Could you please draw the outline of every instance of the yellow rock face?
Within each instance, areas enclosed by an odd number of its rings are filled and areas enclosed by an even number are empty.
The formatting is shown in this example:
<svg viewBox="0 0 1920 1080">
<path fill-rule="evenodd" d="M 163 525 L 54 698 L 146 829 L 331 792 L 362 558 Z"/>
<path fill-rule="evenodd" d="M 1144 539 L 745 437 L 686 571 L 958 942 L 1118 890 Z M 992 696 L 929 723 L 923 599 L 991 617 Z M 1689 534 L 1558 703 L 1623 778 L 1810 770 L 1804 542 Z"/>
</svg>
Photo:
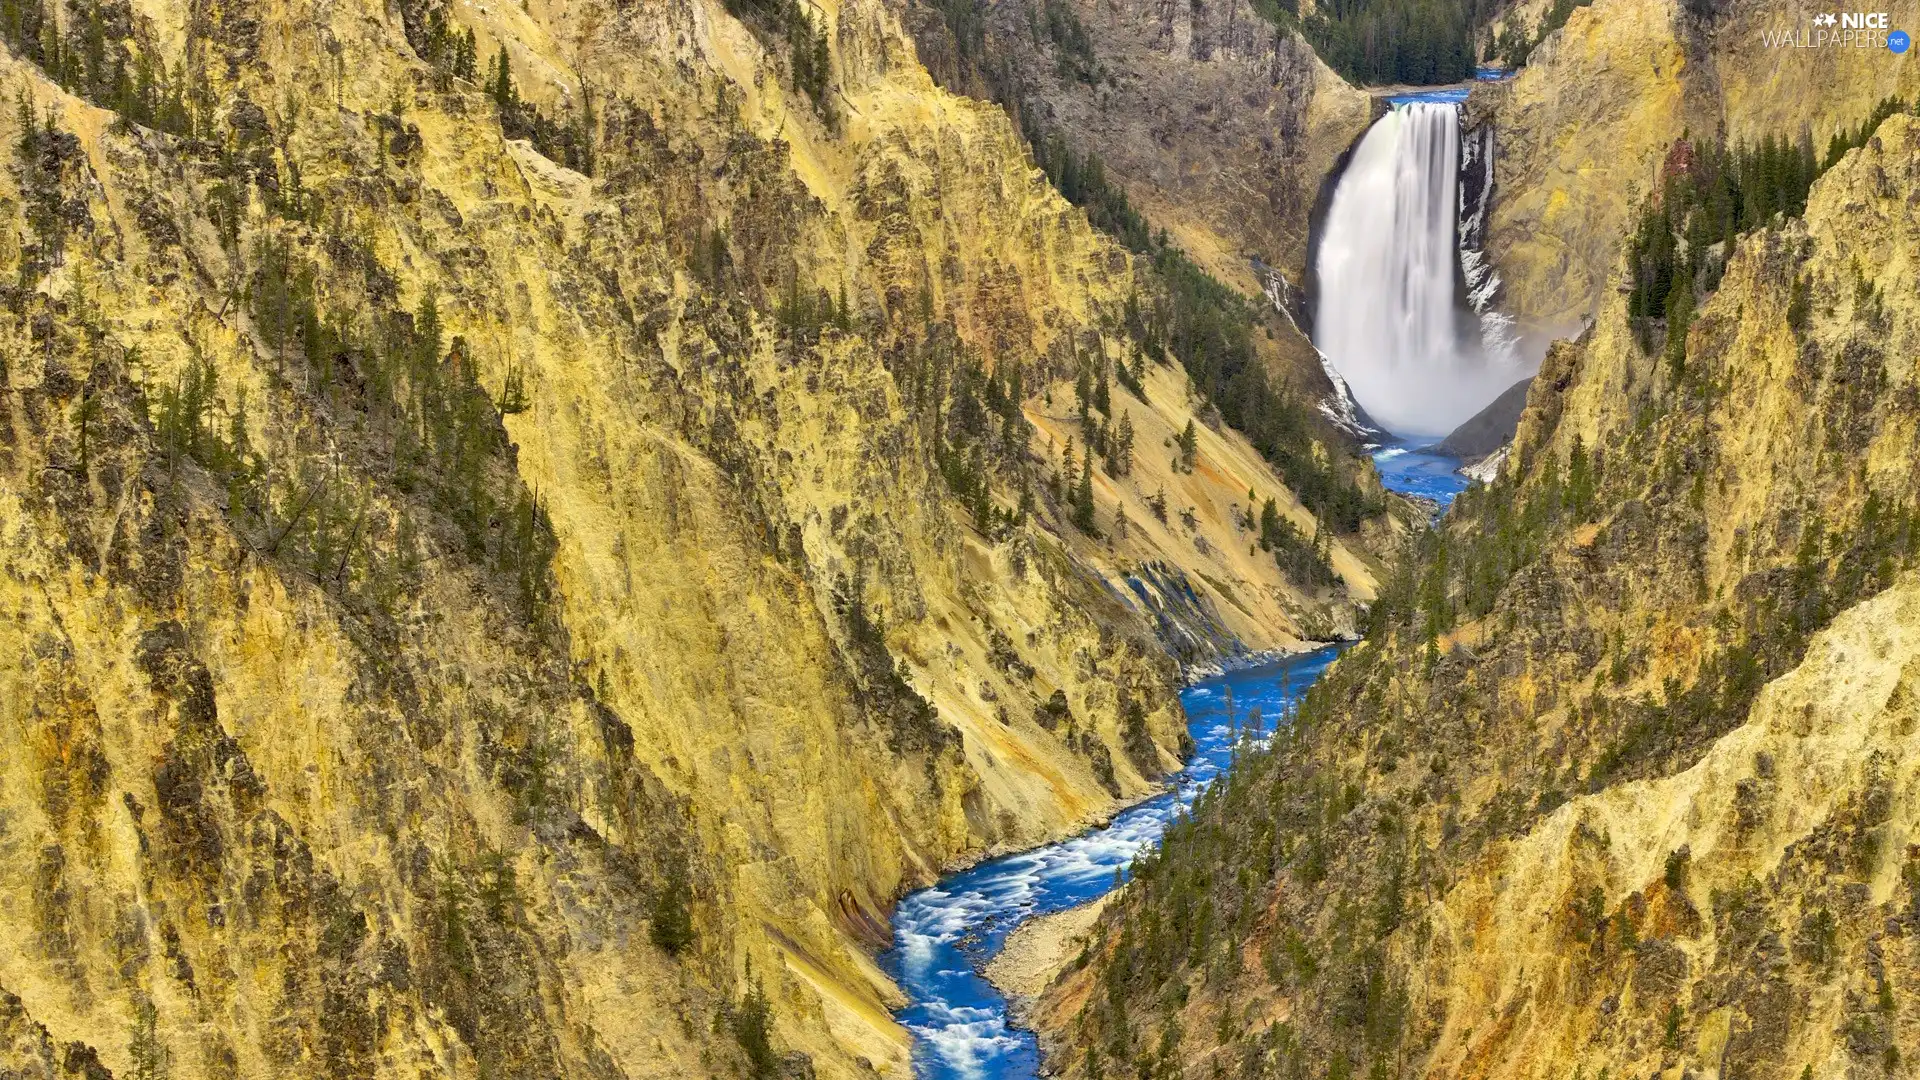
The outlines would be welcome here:
<svg viewBox="0 0 1920 1080">
<path fill-rule="evenodd" d="M 1411 960 L 1413 994 L 1438 1018 L 1429 1070 L 1442 1075 L 1537 1076 L 1605 1065 L 1616 1072 L 1682 1066 L 1798 1073 L 1880 1067 L 1914 1035 L 1890 988 L 1912 965 L 1904 944 L 1915 872 L 1908 840 L 1915 752 L 1912 684 L 1920 585 L 1910 572 L 1883 593 L 1841 614 L 1807 645 L 1801 664 L 1762 689 L 1743 722 L 1715 740 L 1689 768 L 1578 796 L 1478 862 L 1433 910 L 1434 943 Z M 1912 297 L 1919 230 L 1910 194 L 1920 182 L 1920 121 L 1897 115 L 1813 187 L 1805 220 L 1747 238 L 1689 337 L 1688 357 L 1703 357 L 1723 386 L 1707 407 L 1719 434 L 1699 481 L 1706 525 L 1695 549 L 1703 597 L 1751 596 L 1755 572 L 1788 561 L 1778 536 L 1783 507 L 1808 506 L 1800 528 L 1838 522 L 1835 546 L 1873 526 L 1867 495 L 1884 507 L 1910 499 L 1915 426 L 1899 401 L 1912 392 L 1914 316 Z M 1556 348 L 1543 371 L 1553 389 L 1523 418 L 1523 444 L 1607 446 L 1626 436 L 1649 389 L 1645 363 L 1615 297 L 1583 344 Z M 1649 681 L 1695 679 L 1713 630 L 1678 596 L 1619 604 L 1629 621 L 1649 603 L 1661 612 L 1647 641 Z M 1798 332 L 1788 322 L 1793 280 L 1805 287 L 1809 310 Z M 1869 400 L 1844 391 L 1858 367 L 1878 390 Z M 1761 978 L 1755 965 L 1773 952 L 1786 966 Z M 1544 734 L 1578 722 L 1548 715 L 1536 721 Z M 1574 553 L 1594 539 L 1575 534 Z"/>
<path fill-rule="evenodd" d="M 1915 733 L 1914 657 L 1920 656 L 1920 579 L 1908 575 L 1899 585 L 1845 613 L 1812 642 L 1802 665 L 1765 688 L 1748 719 L 1684 772 L 1575 799 L 1480 865 L 1434 912 L 1434 959 L 1420 976 L 1449 1015 L 1427 1066 L 1431 1074 L 1534 1077 L 1568 1067 L 1657 1068 L 1664 1062 L 1843 1063 L 1851 1057 L 1847 1035 L 1857 1013 L 1848 997 L 1874 988 L 1871 971 L 1822 973 L 1823 959 L 1808 963 L 1808 928 L 1839 917 L 1818 894 L 1762 894 L 1760 886 L 1801 857 L 1853 831 L 1858 809 L 1910 789 L 1920 762 Z M 1856 845 L 1868 862 L 1855 868 L 1861 905 L 1883 905 L 1896 898 L 1913 805 L 1898 797 L 1876 811 Z M 1603 995 L 1617 981 L 1594 965 L 1569 916 L 1594 893 L 1618 921 L 1639 920 L 1648 944 L 1623 993 Z M 1798 962 L 1778 990 L 1743 984 L 1722 1000 L 1709 995 L 1717 979 L 1695 975 L 1743 961 L 1756 923 L 1785 929 Z M 1676 999 L 1688 1013 L 1686 1038 L 1665 1046 L 1635 1045 L 1625 1035 L 1634 1015 L 1663 1012 Z M 1669 855 L 1685 851 L 1685 875 L 1668 875 Z M 1897 1042 L 1910 1030 L 1898 1017 L 1889 1024 Z M 1768 999 L 1781 991 L 1795 997 L 1791 1005 Z M 1503 1015 L 1519 1022 L 1486 1023 Z"/>
<path fill-rule="evenodd" d="M 1883 49 L 1768 48 L 1762 33 L 1806 29 L 1807 12 L 1763 0 L 1723 5 L 1712 23 L 1703 22 L 1672 0 L 1598 0 L 1573 12 L 1566 25 L 1540 43 L 1512 82 L 1476 89 L 1469 116 L 1496 126 L 1496 195 L 1487 244 L 1506 285 L 1505 302 L 1527 328 L 1538 334 L 1570 333 L 1599 310 L 1636 202 L 1654 189 L 1666 150 L 1683 132 L 1706 138 L 1723 129 L 1730 141 L 1755 141 L 1768 135 L 1797 140 L 1805 129 L 1820 153 L 1834 131 L 1859 125 L 1879 99 L 1920 93 L 1920 67 Z M 1892 25 L 1920 25 L 1920 9 L 1908 4 L 1888 13 Z"/>
<path fill-rule="evenodd" d="M 773 1054 L 807 1053 L 819 1076 L 906 1075 L 907 1039 L 887 1014 L 898 995 L 872 961 L 892 898 L 958 862 L 1055 836 L 1109 813 L 1177 763 L 1179 669 L 1131 578 L 1189 582 L 1204 602 L 1180 618 L 1267 649 L 1350 626 L 1373 571 L 1336 543 L 1343 587 L 1307 597 L 1248 549 L 1244 500 L 1274 498 L 1310 534 L 1312 520 L 1239 436 L 1203 429 L 1197 470 L 1174 477 L 1164 441 L 1193 415 L 1182 375 L 1155 370 L 1145 402 L 1115 393 L 1140 430 L 1137 472 L 1095 493 L 1103 541 L 1079 536 L 1049 504 L 995 540 L 970 526 L 890 368 L 923 304 L 991 367 L 1020 364 L 1030 390 L 1068 398 L 1073 348 L 1126 348 L 1108 329 L 1136 285 L 1130 260 L 1047 187 L 1000 111 L 935 91 L 882 4 L 820 8 L 832 47 L 834 126 L 789 86 L 785 58 L 718 4 L 452 3 L 440 13 L 487 58 L 505 50 L 519 94 L 561 124 L 598 124 L 593 178 L 504 136 L 481 87 L 430 71 L 391 12 L 360 7 L 186 6 L 151 0 L 136 7 L 136 42 L 202 83 L 207 143 L 125 127 L 16 58 L 0 67 L 72 141 L 52 143 L 67 242 L 5 319 L 5 466 L 0 481 L 0 688 L 0 934 L 0 1072 L 40 1075 L 91 1054 L 122 1076 L 164 1055 L 167 1075 L 729 1076 L 749 1067 L 752 986 L 770 999 Z M 423 435 L 385 405 L 375 353 L 432 295 L 454 352 L 429 358 L 506 433 L 476 475 L 498 500 L 464 541 L 443 478 L 396 466 Z M 316 309 L 362 343 L 330 384 L 268 316 L 261 270 L 277 244 L 311 272 Z M 781 338 L 773 306 L 788 279 L 839 298 L 854 325 L 799 349 Z M 527 577 L 505 557 L 515 495 L 544 506 L 557 550 Z M 45 246 L 27 206 L 49 184 L 18 168 L 7 182 L 10 269 Z M 692 944 L 675 958 L 649 938 L 664 895 L 691 907 Z M 257 453 L 273 494 L 252 518 L 241 466 L 210 464 L 213 443 Z M 1162 528 L 1142 509 L 1152 481 L 1196 521 Z M 173 397 L 203 374 L 197 434 L 181 436 Z M 1037 394 L 1026 403 L 1041 448 L 1066 418 Z M 1055 690 L 1069 703 L 1065 726 L 1037 718 Z M 518 383 L 527 408 L 494 417 Z M 529 615 L 516 596 L 551 592 Z"/>
</svg>

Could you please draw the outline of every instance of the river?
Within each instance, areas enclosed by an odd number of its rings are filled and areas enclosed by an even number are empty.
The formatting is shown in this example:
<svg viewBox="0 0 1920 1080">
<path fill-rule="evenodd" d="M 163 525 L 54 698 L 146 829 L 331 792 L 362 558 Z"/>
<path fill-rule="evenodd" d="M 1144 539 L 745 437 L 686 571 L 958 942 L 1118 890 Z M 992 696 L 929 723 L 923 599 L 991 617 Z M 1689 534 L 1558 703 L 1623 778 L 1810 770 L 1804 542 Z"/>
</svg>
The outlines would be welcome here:
<svg viewBox="0 0 1920 1080">
<path fill-rule="evenodd" d="M 879 958 L 910 1000 L 895 1018 L 915 1035 L 915 1073 L 923 1080 L 1027 1080 L 1039 1074 L 1040 1056 L 1036 1036 L 1010 1023 L 1006 1000 L 980 973 L 1020 922 L 1093 900 L 1116 887 L 1137 853 L 1157 842 L 1165 827 L 1231 762 L 1237 736 L 1253 719 L 1263 737 L 1336 656 L 1338 647 L 1327 648 L 1196 682 L 1180 694 L 1196 750 L 1172 789 L 1120 812 L 1107 826 L 1047 846 L 981 863 L 902 899 L 892 919 L 896 945 Z M 1405 445 L 1382 449 L 1381 474 L 1389 487 L 1432 498 L 1444 505 L 1466 484 L 1449 459 L 1423 454 Z"/>
<path fill-rule="evenodd" d="M 1430 499 L 1444 512 L 1455 496 L 1466 487 L 1467 480 L 1456 471 L 1460 463 L 1454 458 L 1424 450 L 1434 439 L 1398 439 L 1377 449 L 1373 455 L 1374 463 L 1384 485 L 1393 490 Z"/>
</svg>

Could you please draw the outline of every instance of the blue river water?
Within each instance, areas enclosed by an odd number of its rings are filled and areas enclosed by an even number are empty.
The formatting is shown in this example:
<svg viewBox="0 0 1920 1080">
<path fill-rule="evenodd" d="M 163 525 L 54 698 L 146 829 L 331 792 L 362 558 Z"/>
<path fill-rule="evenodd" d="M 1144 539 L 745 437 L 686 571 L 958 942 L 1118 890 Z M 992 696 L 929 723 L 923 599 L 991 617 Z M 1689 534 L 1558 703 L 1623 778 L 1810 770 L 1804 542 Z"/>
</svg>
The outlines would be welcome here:
<svg viewBox="0 0 1920 1080">
<path fill-rule="evenodd" d="M 1460 462 L 1449 456 L 1425 452 L 1422 448 L 1431 445 L 1434 440 L 1426 438 L 1396 440 L 1374 450 L 1373 459 L 1384 485 L 1392 490 L 1433 499 L 1444 512 L 1454 497 L 1467 486 L 1468 480 L 1457 472 Z"/>
<path fill-rule="evenodd" d="M 893 918 L 896 946 L 881 957 L 882 966 L 907 993 L 912 1003 L 895 1017 L 916 1035 L 915 1071 L 926 1080 L 1030 1078 L 1038 1074 L 1040 1059 L 1035 1036 L 1009 1023 L 1004 999 L 978 972 L 1026 918 L 1071 908 L 1112 890 L 1139 852 L 1156 842 L 1164 830 L 1231 761 L 1238 735 L 1254 730 L 1265 735 L 1337 654 L 1338 647 L 1327 648 L 1198 682 L 1180 694 L 1196 749 L 1173 789 L 1127 809 L 1102 828 L 1058 843 L 982 863 L 903 899 Z"/>
<path fill-rule="evenodd" d="M 1459 104 L 1467 100 L 1472 85 L 1458 85 L 1425 90 L 1412 90 L 1388 96 L 1389 102 L 1395 104 L 1414 102 L 1443 103 Z M 1473 83 L 1501 82 L 1512 77 L 1514 73 L 1505 69 L 1484 66 L 1476 69 Z"/>
<path fill-rule="evenodd" d="M 1443 89 L 1410 91 L 1388 96 L 1388 101 L 1393 104 L 1402 104 L 1419 102 L 1445 104 L 1457 104 L 1465 102 L 1469 95 L 1469 87 L 1448 87 Z"/>
<path fill-rule="evenodd" d="M 1106 894 L 1122 880 L 1136 855 L 1156 843 L 1164 830 L 1231 761 L 1240 738 L 1265 738 L 1337 654 L 1339 647 L 1327 648 L 1197 682 L 1180 694 L 1196 750 L 1172 789 L 1123 811 L 1104 827 L 1051 845 L 985 862 L 902 899 L 892 920 L 896 943 L 879 961 L 911 1000 L 895 1017 L 915 1035 L 914 1068 L 921 1080 L 1028 1080 L 1039 1075 L 1040 1057 L 1036 1036 L 1010 1022 L 1005 999 L 979 974 L 1017 926 L 1028 918 L 1064 910 Z M 1411 444 L 1386 446 L 1375 454 L 1384 482 L 1391 488 L 1433 498 L 1444 506 L 1466 483 L 1453 459 L 1421 453 Z"/>
</svg>

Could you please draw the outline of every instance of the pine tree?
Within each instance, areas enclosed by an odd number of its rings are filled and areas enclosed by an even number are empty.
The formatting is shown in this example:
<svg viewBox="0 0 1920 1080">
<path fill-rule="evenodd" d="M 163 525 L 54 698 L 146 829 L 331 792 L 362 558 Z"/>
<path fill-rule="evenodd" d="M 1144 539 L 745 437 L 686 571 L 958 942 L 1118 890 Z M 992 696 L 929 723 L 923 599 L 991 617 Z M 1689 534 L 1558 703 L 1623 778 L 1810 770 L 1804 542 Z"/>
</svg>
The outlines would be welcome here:
<svg viewBox="0 0 1920 1080">
<path fill-rule="evenodd" d="M 1123 411 L 1115 440 L 1114 467 L 1111 471 L 1118 476 L 1125 476 L 1130 474 L 1135 438 L 1135 432 L 1128 412 Z"/>
<path fill-rule="evenodd" d="M 91 456 L 91 424 L 99 415 L 99 404 L 97 398 L 90 392 L 85 392 L 75 409 L 74 422 L 77 432 L 77 450 L 80 472 L 83 479 L 90 476 Z"/>
<path fill-rule="evenodd" d="M 134 1080 L 162 1080 L 168 1073 L 169 1056 L 165 1045 L 161 1043 L 157 1035 L 157 1011 L 151 1001 L 142 1000 L 137 1010 L 129 1046 L 129 1053 Z"/>
<path fill-rule="evenodd" d="M 1282 522 L 1275 500 L 1268 498 L 1261 507 L 1259 519 L 1259 543 L 1264 550 L 1272 550 L 1280 543 Z"/>
<path fill-rule="evenodd" d="M 497 107 L 503 112 L 515 109 L 518 103 L 517 93 L 512 79 L 510 59 L 506 45 L 503 43 L 489 73 L 490 92 Z"/>
<path fill-rule="evenodd" d="M 1092 455 L 1090 451 L 1083 463 L 1078 483 L 1074 495 L 1072 514 L 1073 523 L 1083 532 L 1092 535 L 1097 535 L 1094 516 L 1095 512 L 1092 485 Z"/>
<path fill-rule="evenodd" d="M 1023 376 L 1019 363 L 1008 364 L 1006 379 L 1005 401 L 1002 419 L 1001 453 L 1008 462 L 1021 463 L 1025 458 L 1028 442 L 1028 427 L 1021 409 L 1024 399 Z"/>
<path fill-rule="evenodd" d="M 772 1030 L 770 1005 L 759 981 L 753 978 L 750 965 L 747 972 L 750 988 L 733 1019 L 733 1032 L 747 1059 L 749 1076 L 754 1080 L 770 1080 L 778 1074 L 779 1060 L 773 1049 L 771 1040 Z"/>
<path fill-rule="evenodd" d="M 529 406 L 529 401 L 525 387 L 524 369 L 519 363 L 511 363 L 508 368 L 502 391 L 496 406 L 497 412 L 503 417 L 524 412 Z"/>
<path fill-rule="evenodd" d="M 1197 457 L 1197 433 L 1194 421 L 1190 418 L 1177 441 L 1179 455 L 1178 466 L 1181 471 L 1190 473 L 1195 469 Z"/>
<path fill-rule="evenodd" d="M 1577 517 L 1584 520 L 1594 498 L 1596 482 L 1591 461 L 1584 447 L 1582 438 L 1576 433 L 1569 455 L 1568 504 Z"/>
<path fill-rule="evenodd" d="M 728 240 L 724 229 L 716 226 L 710 237 L 709 263 L 710 269 L 709 281 L 717 285 L 724 281 L 730 260 Z"/>
<path fill-rule="evenodd" d="M 97 6 L 90 6 L 87 13 L 86 26 L 83 32 L 79 61 L 82 73 L 84 91 L 88 97 L 99 98 L 110 85 L 107 75 L 107 46 L 104 27 Z"/>
<path fill-rule="evenodd" d="M 1686 340 L 1694 309 L 1694 298 L 1689 273 L 1677 274 L 1666 302 L 1667 322 L 1667 338 L 1665 354 L 1673 382 L 1677 386 L 1685 374 Z"/>
<path fill-rule="evenodd" d="M 653 900 L 650 922 L 650 938 L 655 945 L 672 956 L 677 956 L 693 942 L 694 936 L 690 903 L 690 888 L 684 860 L 670 857 L 663 869 L 663 880 Z"/>
</svg>

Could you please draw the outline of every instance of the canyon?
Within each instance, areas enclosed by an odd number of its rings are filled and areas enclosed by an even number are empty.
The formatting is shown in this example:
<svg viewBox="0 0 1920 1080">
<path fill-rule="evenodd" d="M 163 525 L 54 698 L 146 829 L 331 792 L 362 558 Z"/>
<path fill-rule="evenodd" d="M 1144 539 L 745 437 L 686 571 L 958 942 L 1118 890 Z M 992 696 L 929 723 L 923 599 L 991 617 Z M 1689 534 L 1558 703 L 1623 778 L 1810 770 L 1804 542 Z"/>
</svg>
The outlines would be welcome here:
<svg viewBox="0 0 1920 1080">
<path fill-rule="evenodd" d="M 1683 135 L 1825 137 L 1920 89 L 1911 60 L 1763 54 L 1753 26 L 1798 15 L 1762 1 L 1595 0 L 1445 119 L 1493 158 L 1482 251 L 1540 367 L 1506 455 L 1430 529 L 1439 501 L 1391 490 L 1315 341 L 1312 268 L 1336 186 L 1388 103 L 1326 67 L 1284 13 L 1236 0 L 1189 4 L 719 0 L 76 0 L 0 11 L 9 165 L 0 172 L 0 612 L 0 1076 L 910 1077 L 921 1067 L 898 932 L 945 884 L 1021 851 L 1160 814 L 1122 861 L 1133 879 L 1019 976 L 1047 1067 L 1069 1077 L 1706 1071 L 1722 1076 L 1897 1073 L 1915 1042 L 1910 665 L 1915 630 L 1912 341 L 1920 125 L 1901 107 L 1816 181 L 1805 207 L 1740 236 L 1689 324 L 1629 311 L 1628 234 Z M 1359 638 L 1308 692 L 1273 698 L 1263 748 L 1190 730 L 1195 679 Z M 1183 761 L 1224 748 L 1223 778 L 1201 795 Z"/>
</svg>

